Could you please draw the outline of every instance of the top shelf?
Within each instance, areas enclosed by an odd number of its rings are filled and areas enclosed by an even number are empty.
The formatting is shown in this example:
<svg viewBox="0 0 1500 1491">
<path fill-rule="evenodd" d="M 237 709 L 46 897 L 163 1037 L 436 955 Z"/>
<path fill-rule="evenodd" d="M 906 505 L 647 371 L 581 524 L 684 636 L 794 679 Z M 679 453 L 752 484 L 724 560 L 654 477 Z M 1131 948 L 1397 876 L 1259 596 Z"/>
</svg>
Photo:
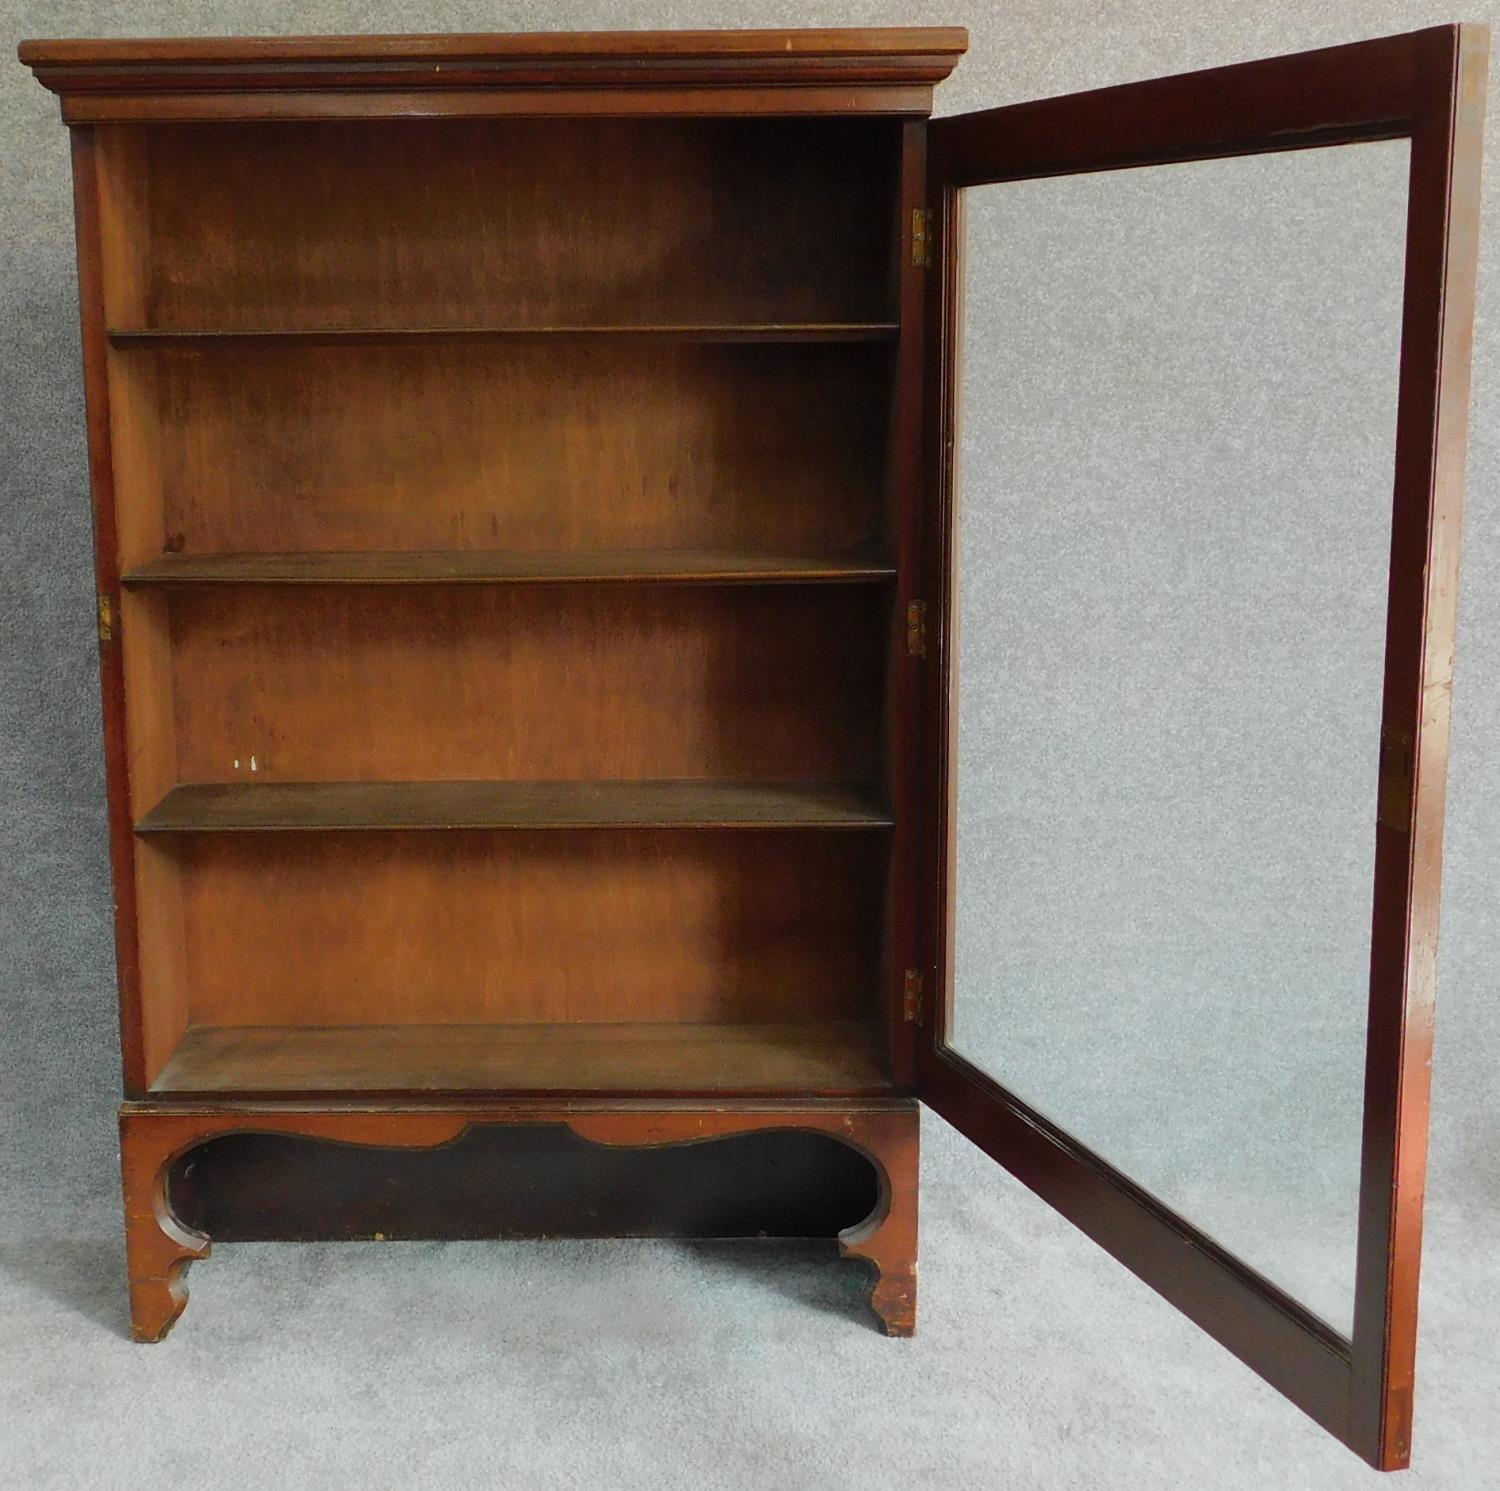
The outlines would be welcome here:
<svg viewBox="0 0 1500 1491">
<path fill-rule="evenodd" d="M 287 343 L 341 345 L 540 340 L 607 340 L 620 342 L 721 343 L 859 343 L 892 341 L 899 335 L 899 322 L 816 322 L 812 323 L 723 323 L 636 325 L 606 324 L 590 325 L 271 329 L 249 330 L 115 328 L 108 335 L 116 348 L 144 348 L 215 343 Z"/>
</svg>

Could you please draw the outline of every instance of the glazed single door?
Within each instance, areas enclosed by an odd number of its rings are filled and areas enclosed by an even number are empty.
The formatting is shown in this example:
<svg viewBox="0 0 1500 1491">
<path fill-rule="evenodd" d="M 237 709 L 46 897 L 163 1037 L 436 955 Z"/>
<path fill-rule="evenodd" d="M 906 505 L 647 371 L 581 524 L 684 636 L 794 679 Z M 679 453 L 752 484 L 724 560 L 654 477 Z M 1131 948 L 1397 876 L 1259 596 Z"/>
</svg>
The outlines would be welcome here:
<svg viewBox="0 0 1500 1491">
<path fill-rule="evenodd" d="M 939 120 L 930 127 L 929 467 L 943 543 L 933 546 L 926 788 L 943 807 L 928 866 L 931 987 L 920 1083 L 929 1104 L 1373 1466 L 1408 1463 L 1442 833 L 1488 35 L 1465 25 Z"/>
</svg>

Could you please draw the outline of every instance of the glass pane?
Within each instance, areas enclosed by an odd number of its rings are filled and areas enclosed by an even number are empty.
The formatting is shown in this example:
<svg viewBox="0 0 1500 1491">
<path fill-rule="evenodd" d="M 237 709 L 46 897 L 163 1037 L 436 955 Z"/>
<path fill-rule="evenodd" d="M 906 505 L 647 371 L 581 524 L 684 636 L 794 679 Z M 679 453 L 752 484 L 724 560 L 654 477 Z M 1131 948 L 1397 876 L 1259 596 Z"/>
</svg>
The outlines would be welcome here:
<svg viewBox="0 0 1500 1491">
<path fill-rule="evenodd" d="M 1379 730 L 1408 146 L 1398 141 L 974 188 L 963 195 L 964 297 L 958 508 L 957 902 L 953 1047 L 1347 1334 L 1352 1313 Z"/>
</svg>

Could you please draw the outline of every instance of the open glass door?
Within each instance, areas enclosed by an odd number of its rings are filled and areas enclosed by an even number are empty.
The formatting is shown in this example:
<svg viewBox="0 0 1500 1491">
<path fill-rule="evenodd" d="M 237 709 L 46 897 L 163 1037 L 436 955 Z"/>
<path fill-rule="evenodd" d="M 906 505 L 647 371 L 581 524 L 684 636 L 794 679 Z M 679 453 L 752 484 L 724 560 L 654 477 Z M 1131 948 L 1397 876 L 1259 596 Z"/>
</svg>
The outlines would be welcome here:
<svg viewBox="0 0 1500 1491">
<path fill-rule="evenodd" d="M 1399 1468 L 1409 1453 L 1436 932 L 1487 46 L 1484 28 L 1442 29 L 937 121 L 930 128 L 929 464 L 944 543 L 933 557 L 927 788 L 943 806 L 929 867 L 933 982 L 920 1085 L 929 1104 L 1374 1466 Z"/>
</svg>

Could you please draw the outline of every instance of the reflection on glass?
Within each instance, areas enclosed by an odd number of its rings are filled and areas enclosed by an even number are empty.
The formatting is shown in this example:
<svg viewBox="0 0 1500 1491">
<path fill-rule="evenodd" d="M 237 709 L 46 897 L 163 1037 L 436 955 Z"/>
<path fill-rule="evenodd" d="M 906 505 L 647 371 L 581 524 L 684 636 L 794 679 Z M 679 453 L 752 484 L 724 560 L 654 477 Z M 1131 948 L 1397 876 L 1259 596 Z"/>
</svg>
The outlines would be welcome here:
<svg viewBox="0 0 1500 1491">
<path fill-rule="evenodd" d="M 957 915 L 953 1047 L 1347 1334 L 1352 1304 L 1384 620 L 1408 146 L 1402 141 L 976 188 L 963 192 L 965 270 L 958 503 Z"/>
</svg>

